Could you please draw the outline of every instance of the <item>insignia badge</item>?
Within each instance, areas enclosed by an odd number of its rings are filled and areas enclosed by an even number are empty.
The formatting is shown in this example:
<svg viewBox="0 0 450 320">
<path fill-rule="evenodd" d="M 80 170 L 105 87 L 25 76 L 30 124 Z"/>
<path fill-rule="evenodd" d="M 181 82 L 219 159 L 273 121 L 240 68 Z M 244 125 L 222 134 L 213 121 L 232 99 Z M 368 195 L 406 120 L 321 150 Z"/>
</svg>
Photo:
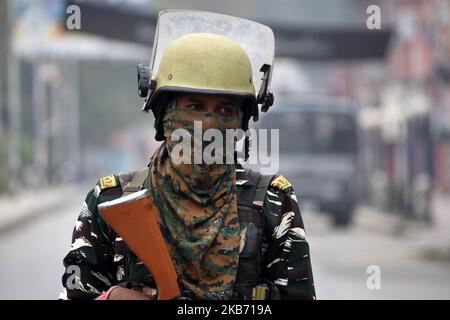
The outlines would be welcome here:
<svg viewBox="0 0 450 320">
<path fill-rule="evenodd" d="M 281 175 L 279 176 L 271 182 L 271 186 L 281 190 L 284 190 L 292 186 L 288 180 L 284 177 Z"/>
<path fill-rule="evenodd" d="M 259 285 L 253 288 L 252 293 L 252 300 L 266 300 L 268 297 L 269 289 L 266 285 L 262 284 L 263 285 Z"/>
<path fill-rule="evenodd" d="M 105 177 L 100 180 L 99 185 L 100 189 L 103 190 L 109 188 L 115 187 L 118 185 L 116 179 L 117 178 L 113 175 L 112 175 Z"/>
</svg>

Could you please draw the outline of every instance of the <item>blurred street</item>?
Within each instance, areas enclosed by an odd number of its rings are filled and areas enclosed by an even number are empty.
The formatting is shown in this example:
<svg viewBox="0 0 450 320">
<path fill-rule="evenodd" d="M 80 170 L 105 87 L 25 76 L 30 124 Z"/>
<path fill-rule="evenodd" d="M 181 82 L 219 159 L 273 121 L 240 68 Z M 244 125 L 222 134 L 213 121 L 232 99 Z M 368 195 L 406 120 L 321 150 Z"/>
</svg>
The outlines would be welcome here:
<svg viewBox="0 0 450 320">
<path fill-rule="evenodd" d="M 64 271 L 62 259 L 70 247 L 71 239 L 71 234 L 83 200 L 84 192 L 74 192 L 70 198 L 77 199 L 80 204 L 67 206 L 67 208 L 55 210 L 42 216 L 5 233 L 0 236 L 0 255 L 2 259 L 2 265 L 0 273 L 0 280 L 2 284 L 0 291 L 0 299 L 57 299 L 61 285 L 61 276 Z"/>
<path fill-rule="evenodd" d="M 436 231 L 428 230 L 419 234 L 417 225 L 407 226 L 407 230 L 396 236 L 394 228 L 381 228 L 379 214 L 370 214 L 361 208 L 357 213 L 356 223 L 350 228 L 341 230 L 332 228 L 329 218 L 317 212 L 305 212 L 304 217 L 311 250 L 312 261 L 318 299 L 450 299 L 450 243 L 448 234 L 441 234 L 444 243 L 436 243 L 435 236 Z M 70 245 L 70 235 L 81 205 L 71 205 L 64 209 L 51 212 L 40 219 L 24 225 L 0 237 L 0 254 L 2 258 L 0 299 L 56 299 L 61 288 L 62 260 Z M 371 265 L 378 265 L 381 270 L 381 289 L 369 290 L 366 285 L 368 275 L 365 270 Z M 428 259 L 433 250 L 444 248 L 448 246 L 448 256 Z M 84 190 L 80 190 L 71 197 L 82 203 Z"/>
<path fill-rule="evenodd" d="M 450 299 L 450 279 L 448 275 L 450 268 L 450 254 L 445 258 L 433 260 L 426 260 L 427 252 L 433 251 L 438 247 L 445 247 L 445 243 L 430 242 L 430 236 L 418 236 L 417 227 L 412 227 L 400 236 L 396 236 L 382 229 L 370 227 L 378 225 L 378 215 L 364 215 L 365 221 L 358 221 L 352 228 L 340 230 L 331 228 L 329 220 L 315 212 L 306 212 L 305 217 L 307 232 L 311 248 L 311 255 L 318 299 Z M 367 268 L 371 265 L 378 265 L 381 270 L 381 289 L 368 290 L 366 283 L 368 277 Z M 447 250 L 450 244 L 447 237 Z"/>
</svg>

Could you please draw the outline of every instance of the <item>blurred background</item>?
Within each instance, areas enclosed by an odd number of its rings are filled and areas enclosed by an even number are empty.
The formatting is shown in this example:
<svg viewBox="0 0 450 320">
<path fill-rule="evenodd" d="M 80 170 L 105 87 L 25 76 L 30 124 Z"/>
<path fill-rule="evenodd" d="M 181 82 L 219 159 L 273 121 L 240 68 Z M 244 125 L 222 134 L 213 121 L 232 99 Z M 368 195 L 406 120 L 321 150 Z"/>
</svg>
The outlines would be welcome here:
<svg viewBox="0 0 450 320">
<path fill-rule="evenodd" d="M 304 218 L 310 247 L 318 299 L 450 299 L 450 85 L 450 0 L 296 0 L 268 1 L 252 0 L 230 1 L 132 0 L 124 1 L 0 0 L 0 257 L 0 299 L 56 299 L 61 287 L 62 259 L 70 247 L 72 229 L 86 194 L 102 176 L 144 167 L 156 147 L 152 116 L 140 112 L 142 101 L 137 94 L 136 64 L 149 62 L 157 14 L 160 10 L 178 8 L 218 12 L 255 20 L 273 27 L 276 39 L 276 56 L 272 85 L 276 104 L 253 126 L 280 129 L 280 171 L 294 184 Z M 81 13 L 80 29 L 69 30 L 65 22 L 73 12 L 66 9 L 72 4 L 78 5 Z M 367 10 L 371 4 L 380 7 L 380 29 L 371 29 L 367 22 L 375 11 Z M 371 276 L 378 276 L 379 286 L 373 287 Z M 374 275 L 370 266 L 381 272 Z"/>
</svg>

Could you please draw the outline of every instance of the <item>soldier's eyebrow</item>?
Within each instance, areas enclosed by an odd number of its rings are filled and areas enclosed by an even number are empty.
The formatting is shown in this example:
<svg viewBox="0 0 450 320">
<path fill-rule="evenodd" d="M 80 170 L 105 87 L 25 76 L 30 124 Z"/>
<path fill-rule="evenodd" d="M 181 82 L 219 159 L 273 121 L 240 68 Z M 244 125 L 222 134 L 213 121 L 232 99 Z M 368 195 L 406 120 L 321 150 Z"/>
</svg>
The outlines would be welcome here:
<svg viewBox="0 0 450 320">
<path fill-rule="evenodd" d="M 235 101 L 231 99 L 226 99 L 225 100 L 221 100 L 217 103 L 221 104 L 232 105 L 237 105 L 236 101 Z"/>
<path fill-rule="evenodd" d="M 224 98 L 224 99 L 219 101 L 218 104 L 218 105 L 223 106 L 230 106 L 234 107 L 239 108 L 239 104 L 237 100 L 236 99 Z"/>
<path fill-rule="evenodd" d="M 184 101 L 186 102 L 197 103 L 204 103 L 204 101 L 200 99 L 196 98 L 188 98 Z"/>
</svg>

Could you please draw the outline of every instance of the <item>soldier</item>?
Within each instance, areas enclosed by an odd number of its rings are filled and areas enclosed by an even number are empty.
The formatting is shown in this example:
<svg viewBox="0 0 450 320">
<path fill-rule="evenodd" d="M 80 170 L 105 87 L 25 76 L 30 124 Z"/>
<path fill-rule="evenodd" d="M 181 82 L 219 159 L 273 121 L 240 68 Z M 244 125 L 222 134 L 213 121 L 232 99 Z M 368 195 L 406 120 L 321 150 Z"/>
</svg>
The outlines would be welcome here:
<svg viewBox="0 0 450 320">
<path fill-rule="evenodd" d="M 172 152 L 177 142 L 172 140 L 175 129 L 182 128 L 192 133 L 194 121 L 201 121 L 204 130 L 214 128 L 222 132 L 227 129 L 247 129 L 250 117 L 256 118 L 258 109 L 250 59 L 245 50 L 236 42 L 227 37 L 210 33 L 193 33 L 179 37 L 168 45 L 162 56 L 152 90 L 146 101 L 146 108 L 153 111 L 155 117 L 156 139 L 163 142 L 145 169 L 105 177 L 89 192 L 75 226 L 70 250 L 64 259 L 63 289 L 59 298 L 78 299 L 153 299 L 157 297 L 156 285 L 150 273 L 135 254 L 99 214 L 98 205 L 144 188 L 149 190 L 161 220 L 160 228 L 177 274 L 183 297 L 194 299 L 315 299 L 315 293 L 308 246 L 296 196 L 290 183 L 281 175 L 267 176 L 245 169 L 237 162 L 211 164 L 179 163 Z M 77 269 L 75 282 L 72 276 Z"/>
</svg>

